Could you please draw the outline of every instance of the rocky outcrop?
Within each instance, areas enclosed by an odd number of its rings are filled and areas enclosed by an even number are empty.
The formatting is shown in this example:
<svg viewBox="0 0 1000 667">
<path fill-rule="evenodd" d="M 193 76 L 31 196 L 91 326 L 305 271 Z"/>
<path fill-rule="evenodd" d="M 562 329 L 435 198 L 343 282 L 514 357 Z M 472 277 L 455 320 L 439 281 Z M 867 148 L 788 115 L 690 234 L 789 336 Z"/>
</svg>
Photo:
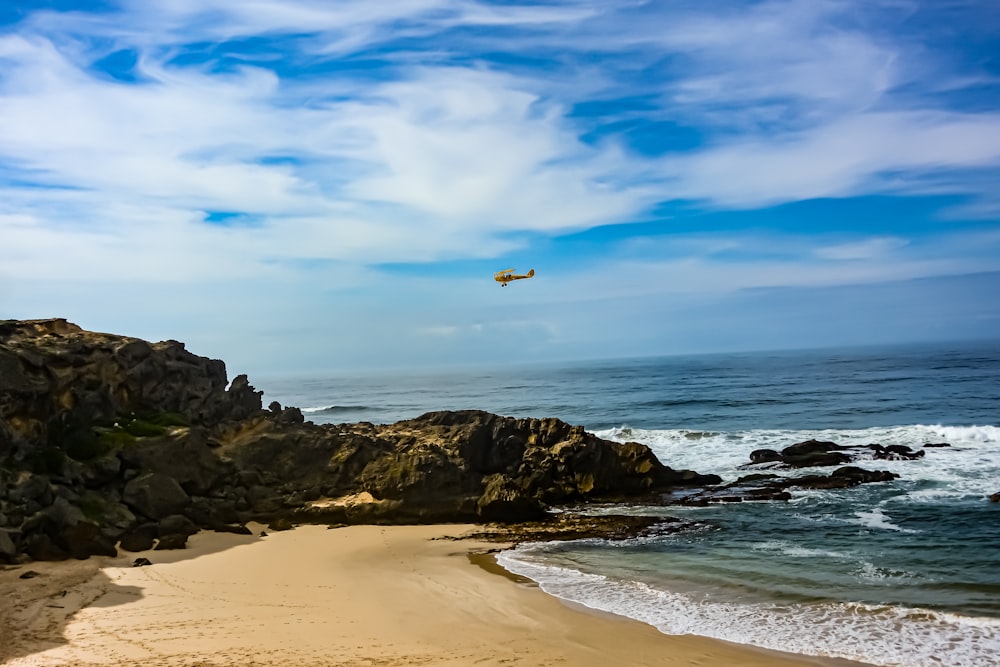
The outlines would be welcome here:
<svg viewBox="0 0 1000 667">
<path fill-rule="evenodd" d="M 783 476 L 775 474 L 755 474 L 744 476 L 733 482 L 678 495 L 669 501 L 675 504 L 703 506 L 713 503 L 729 503 L 749 501 L 784 501 L 792 499 L 792 495 L 789 489 L 840 489 L 853 487 L 862 484 L 892 481 L 900 476 L 889 471 L 872 471 L 853 466 L 842 466 L 828 475 L 816 474 L 797 476 Z"/>
<path fill-rule="evenodd" d="M 921 458 L 927 453 L 923 449 L 915 450 L 905 445 L 890 445 L 886 446 L 876 443 L 860 446 L 843 446 L 833 442 L 813 439 L 793 444 L 779 451 L 771 449 L 761 449 L 751 452 L 749 465 L 764 464 L 776 464 L 782 467 L 794 468 L 817 467 L 840 465 L 861 460 L 911 460 Z M 948 443 L 924 444 L 924 448 L 949 447 Z"/>
<path fill-rule="evenodd" d="M 204 528 L 241 532 L 249 519 L 281 527 L 293 521 L 355 522 L 521 521 L 547 519 L 551 506 L 641 496 L 652 498 L 676 488 L 720 483 L 720 478 L 667 468 L 643 444 L 610 442 L 556 419 L 515 419 L 478 411 L 435 412 L 384 427 L 370 424 L 317 425 L 305 421 L 297 408 L 261 407 L 261 395 L 242 374 L 229 384 L 223 362 L 193 355 L 178 341 L 149 343 L 140 339 L 86 331 L 62 319 L 0 322 L 0 560 L 82 558 L 116 549 L 182 548 L 192 531 Z"/>
</svg>

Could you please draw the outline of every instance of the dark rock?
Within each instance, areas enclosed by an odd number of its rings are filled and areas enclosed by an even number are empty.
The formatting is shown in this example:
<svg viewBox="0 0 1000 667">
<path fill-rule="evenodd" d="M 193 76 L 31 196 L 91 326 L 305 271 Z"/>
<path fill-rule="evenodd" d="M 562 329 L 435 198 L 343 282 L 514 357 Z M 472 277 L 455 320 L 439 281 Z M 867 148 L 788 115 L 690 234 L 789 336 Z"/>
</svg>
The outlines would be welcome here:
<svg viewBox="0 0 1000 667">
<path fill-rule="evenodd" d="M 758 449 L 751 452 L 750 457 L 751 462 L 755 464 L 761 463 L 782 461 L 782 454 L 772 449 Z"/>
<path fill-rule="evenodd" d="M 477 503 L 477 513 L 480 519 L 484 521 L 505 523 L 525 521 L 539 521 L 547 515 L 544 507 L 536 500 L 524 494 L 512 480 L 501 474 L 496 474 L 487 479 L 485 489 Z"/>
<path fill-rule="evenodd" d="M 796 468 L 834 466 L 852 462 L 858 459 L 909 460 L 920 458 L 925 455 L 924 450 L 914 450 L 907 446 L 901 445 L 885 446 L 875 443 L 864 446 L 841 446 L 834 442 L 811 439 L 784 448 L 780 453 L 770 449 L 756 450 L 750 454 L 751 465 L 766 463 L 778 463 L 785 467 Z"/>
<path fill-rule="evenodd" d="M 811 467 L 820 467 L 838 465 L 850 462 L 852 458 L 849 454 L 838 451 L 829 451 L 825 452 L 817 451 L 807 453 L 796 456 L 783 455 L 783 462 L 794 468 Z"/>
<path fill-rule="evenodd" d="M 846 466 L 836 470 L 831 473 L 832 477 L 853 479 L 862 483 L 890 481 L 899 477 L 897 474 L 887 471 L 871 471 L 852 466 Z"/>
<path fill-rule="evenodd" d="M 142 557 L 138 557 L 133 562 L 133 567 L 138 567 L 149 566 L 153 564 L 148 558 Z"/>
<path fill-rule="evenodd" d="M 199 529 L 197 525 L 187 517 L 183 515 L 170 515 L 160 520 L 157 526 L 157 532 L 158 536 L 173 534 L 183 534 L 188 536 L 198 533 Z"/>
<path fill-rule="evenodd" d="M 875 453 L 875 458 L 883 460 L 913 460 L 925 456 L 926 452 L 923 450 L 914 450 L 907 446 L 903 445 L 890 445 L 884 447 L 878 444 L 868 445 Z"/>
<path fill-rule="evenodd" d="M 252 531 L 247 526 L 242 524 L 238 525 L 220 524 L 214 527 L 215 532 L 229 533 L 241 535 L 252 535 Z"/>
<path fill-rule="evenodd" d="M 951 447 L 951 443 L 944 442 L 942 443 L 926 443 L 922 446 L 925 448 L 938 448 Z"/>
<path fill-rule="evenodd" d="M 991 502 L 1000 502 L 1000 492 L 996 492 L 998 493 L 991 494 L 988 498 Z"/>
<path fill-rule="evenodd" d="M 268 514 L 276 512 L 280 510 L 284 507 L 284 500 L 278 492 L 270 487 L 262 486 L 254 486 L 247 490 L 247 494 L 246 498 L 250 507 L 255 513 L 262 514 Z"/>
<path fill-rule="evenodd" d="M 286 531 L 295 528 L 291 521 L 284 517 L 280 517 L 273 520 L 268 524 L 267 529 L 274 531 Z"/>
<path fill-rule="evenodd" d="M 4 529 L 0 529 L 0 562 L 8 563 L 12 563 L 15 561 L 18 551 L 14 541 L 11 537 L 9 532 Z"/>
<path fill-rule="evenodd" d="M 152 549 L 159 532 L 157 524 L 151 523 L 147 523 L 135 527 L 124 534 L 119 544 L 119 548 L 124 551 L 133 552 L 137 552 L 146 551 Z"/>
<path fill-rule="evenodd" d="M 817 453 L 823 453 L 845 448 L 836 443 L 829 441 L 819 441 L 814 439 L 810 439 L 784 448 L 781 452 L 782 457 L 801 457 Z"/>
<path fill-rule="evenodd" d="M 93 555 L 117 555 L 112 542 L 102 535 L 100 526 L 86 518 L 81 510 L 64 498 L 59 497 L 48 507 L 31 517 L 22 527 L 23 533 L 30 535 L 31 543 L 38 554 L 47 554 L 51 557 L 45 558 L 32 554 L 36 560 L 61 560 L 68 556 L 83 559 Z M 42 533 L 48 540 L 40 539 Z"/>
<path fill-rule="evenodd" d="M 846 466 L 835 470 L 829 477 L 820 476 L 809 476 L 797 479 L 793 485 L 804 488 L 827 489 L 848 488 L 859 484 L 888 481 L 898 478 L 898 475 L 888 471 L 871 471 L 852 466 Z"/>
<path fill-rule="evenodd" d="M 126 465 L 144 472 L 153 472 L 168 476 L 176 481 L 188 495 L 205 495 L 210 492 L 227 468 L 208 445 L 205 430 L 200 428 L 191 429 L 181 429 L 174 433 L 157 437 L 148 437 L 120 452 L 119 457 Z"/>
<path fill-rule="evenodd" d="M 25 474 L 17 484 L 15 484 L 9 493 L 10 500 L 17 503 L 33 500 L 37 501 L 41 506 L 46 506 L 51 504 L 53 500 L 53 493 L 51 485 L 47 477 L 36 474 Z"/>
<path fill-rule="evenodd" d="M 18 576 L 21 579 L 29 579 L 41 576 L 39 572 L 32 570 L 28 570 Z"/>
<path fill-rule="evenodd" d="M 121 460 L 116 456 L 112 454 L 108 454 L 97 458 L 82 467 L 82 480 L 85 486 L 92 488 L 96 488 L 111 483 L 117 479 L 121 471 Z"/>
<path fill-rule="evenodd" d="M 70 555 L 63 549 L 54 543 L 51 537 L 45 533 L 36 533 L 29 536 L 24 539 L 24 553 L 28 554 L 33 560 L 40 561 L 60 561 L 69 559 Z"/>
<path fill-rule="evenodd" d="M 187 548 L 186 547 L 187 540 L 189 536 L 185 534 L 168 534 L 160 537 L 155 547 L 155 550 L 174 550 Z"/>
<path fill-rule="evenodd" d="M 157 520 L 173 514 L 181 513 L 190 503 L 190 498 L 177 481 L 166 475 L 159 473 L 150 473 L 140 476 L 128 482 L 124 488 L 123 499 L 132 509 L 149 518 Z"/>
<path fill-rule="evenodd" d="M 620 515 L 601 515 L 579 514 L 570 510 L 538 521 L 513 523 L 496 523 L 484 525 L 480 530 L 466 537 L 478 540 L 509 543 L 533 542 L 593 538 L 616 541 L 656 535 L 668 535 L 699 526 L 699 524 L 668 517 Z"/>
<path fill-rule="evenodd" d="M 189 506 L 185 509 L 184 514 L 193 521 L 196 525 L 204 528 L 213 529 L 220 524 L 239 523 L 240 519 L 239 514 L 236 509 L 235 501 L 224 498 L 193 497 Z"/>
</svg>

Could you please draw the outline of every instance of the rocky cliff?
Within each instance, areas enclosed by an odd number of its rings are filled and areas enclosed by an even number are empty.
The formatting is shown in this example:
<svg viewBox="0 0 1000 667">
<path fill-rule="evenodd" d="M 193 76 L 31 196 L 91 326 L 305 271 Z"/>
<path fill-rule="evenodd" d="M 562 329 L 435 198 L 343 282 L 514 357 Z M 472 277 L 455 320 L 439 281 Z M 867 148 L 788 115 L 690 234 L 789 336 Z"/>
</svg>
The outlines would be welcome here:
<svg viewBox="0 0 1000 667">
<path fill-rule="evenodd" d="M 644 444 L 609 442 L 556 419 L 515 419 L 479 411 L 437 412 L 382 427 L 370 424 L 317 425 L 305 421 L 297 408 L 263 407 L 261 396 L 242 374 L 229 383 L 224 362 L 193 355 L 178 341 L 151 343 L 136 338 L 86 331 L 61 319 L 0 322 L 0 560 L 80 558 L 126 550 L 183 546 L 187 536 L 203 528 L 239 531 L 248 520 L 272 521 L 277 528 L 290 521 L 351 522 L 525 521 L 543 518 L 550 507 L 572 503 L 654 495 L 679 487 L 719 483 L 719 478 L 665 467 Z"/>
</svg>

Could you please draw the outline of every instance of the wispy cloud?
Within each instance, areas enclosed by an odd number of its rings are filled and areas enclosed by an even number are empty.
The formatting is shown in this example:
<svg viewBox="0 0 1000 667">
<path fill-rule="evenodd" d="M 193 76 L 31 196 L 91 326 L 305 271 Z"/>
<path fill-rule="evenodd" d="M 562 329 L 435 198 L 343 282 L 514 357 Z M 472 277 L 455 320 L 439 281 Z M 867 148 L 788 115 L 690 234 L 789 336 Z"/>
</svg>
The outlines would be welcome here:
<svg viewBox="0 0 1000 667">
<path fill-rule="evenodd" d="M 475 285 L 454 282 L 480 263 L 544 251 L 562 266 L 532 287 L 534 298 L 557 301 L 731 292 L 753 286 L 836 285 L 997 270 L 994 260 L 965 241 L 996 222 L 1000 165 L 1000 83 L 982 55 L 960 41 L 965 33 L 981 38 L 991 12 L 979 4 L 844 0 L 788 0 L 654 3 L 625 0 L 498 3 L 481 0 L 408 0 L 397 2 L 294 0 L 121 0 L 72 11 L 41 10 L 23 3 L 18 21 L 0 26 L 0 273 L 7 282 L 0 295 L 47 293 L 61 280 L 197 286 L 191 293 L 210 302 L 241 300 L 231 286 L 240 283 L 258 294 L 293 293 L 301 302 L 355 292 L 391 302 L 398 278 L 380 268 L 386 263 L 449 263 L 448 291 L 475 301 Z M 762 210 L 790 202 L 871 196 L 930 200 L 919 233 L 898 220 L 870 230 L 833 219 L 803 220 L 794 236 L 769 228 Z M 691 220 L 705 212 L 756 212 L 741 225 L 702 234 L 674 228 L 676 210 Z M 574 264 L 568 234 L 589 232 L 607 252 Z M 413 330 L 473 333 L 476 317 L 451 322 L 414 322 Z M 427 304 L 443 283 L 435 278 L 426 292 L 410 277 L 406 297 Z M 566 330 L 549 321 L 539 331 Z"/>
</svg>

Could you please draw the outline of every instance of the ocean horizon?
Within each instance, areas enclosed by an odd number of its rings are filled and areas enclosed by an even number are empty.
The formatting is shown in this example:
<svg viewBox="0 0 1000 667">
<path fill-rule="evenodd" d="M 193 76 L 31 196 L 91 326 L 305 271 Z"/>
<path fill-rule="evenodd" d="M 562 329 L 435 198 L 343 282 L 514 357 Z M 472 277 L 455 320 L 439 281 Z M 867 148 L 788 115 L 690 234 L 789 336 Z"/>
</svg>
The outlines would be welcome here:
<svg viewBox="0 0 1000 667">
<path fill-rule="evenodd" d="M 635 441 L 648 445 L 667 466 L 720 475 L 726 483 L 754 471 L 790 476 L 831 472 L 831 468 L 782 469 L 750 465 L 749 452 L 763 448 L 779 449 L 812 438 L 848 445 L 902 445 L 926 452 L 917 460 L 862 460 L 856 466 L 898 474 L 893 481 L 836 490 L 793 490 L 791 501 L 748 502 L 700 507 L 613 505 L 590 511 L 672 516 L 696 522 L 699 528 L 678 534 L 615 542 L 588 540 L 523 545 L 497 557 L 504 568 L 530 578 L 552 595 L 649 623 L 667 634 L 693 634 L 802 654 L 850 659 L 889 667 L 980 667 L 1000 664 L 1000 507 L 986 498 L 1000 489 L 1000 340 L 849 348 L 711 354 L 443 371 L 272 378 L 255 382 L 265 399 L 302 409 L 306 419 L 320 423 L 359 422 L 389 423 L 436 410 L 479 409 L 514 417 L 556 417 L 614 441 Z"/>
</svg>

